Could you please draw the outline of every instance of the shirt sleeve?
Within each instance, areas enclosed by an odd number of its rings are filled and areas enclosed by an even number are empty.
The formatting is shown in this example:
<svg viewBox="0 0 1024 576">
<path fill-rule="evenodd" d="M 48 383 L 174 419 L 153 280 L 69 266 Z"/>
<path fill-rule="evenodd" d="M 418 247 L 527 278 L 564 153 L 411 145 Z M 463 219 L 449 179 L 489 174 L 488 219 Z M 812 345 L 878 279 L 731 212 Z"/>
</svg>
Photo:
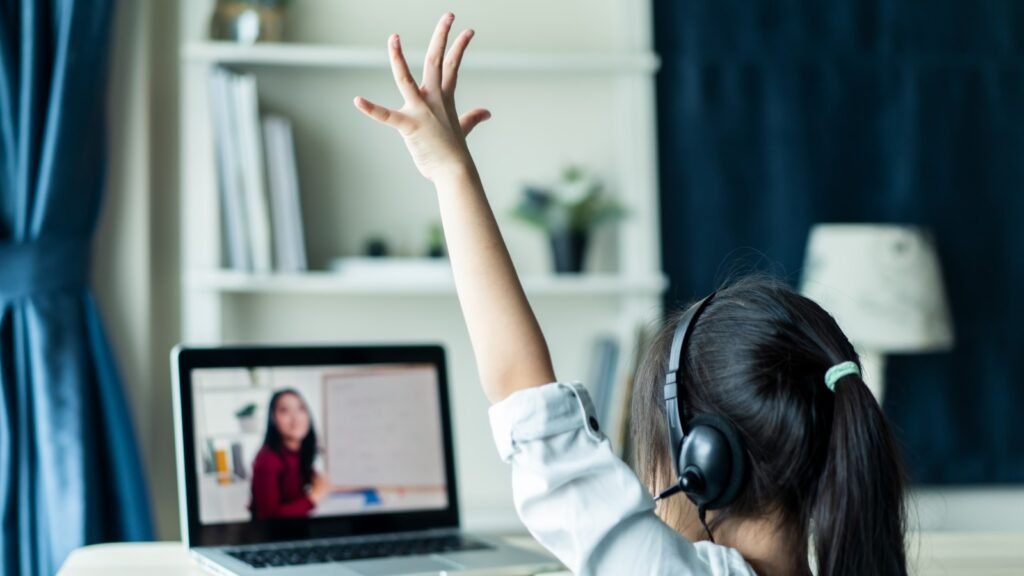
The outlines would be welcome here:
<svg viewBox="0 0 1024 576">
<path fill-rule="evenodd" d="M 518 514 L 533 536 L 573 572 L 581 576 L 619 574 L 734 575 L 755 576 L 737 550 L 704 542 L 694 545 L 655 516 L 653 499 L 630 468 L 615 455 L 599 427 L 589 395 L 581 384 L 556 383 L 515 393 L 489 409 L 492 429 L 501 459 L 512 464 L 514 500 Z"/>
</svg>

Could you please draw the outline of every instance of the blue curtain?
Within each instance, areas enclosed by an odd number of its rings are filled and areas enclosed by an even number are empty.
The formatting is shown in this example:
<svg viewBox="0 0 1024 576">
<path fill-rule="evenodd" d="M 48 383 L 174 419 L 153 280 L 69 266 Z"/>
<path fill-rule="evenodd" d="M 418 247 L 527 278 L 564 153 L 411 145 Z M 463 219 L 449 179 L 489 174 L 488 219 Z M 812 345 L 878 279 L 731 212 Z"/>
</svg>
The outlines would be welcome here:
<svg viewBox="0 0 1024 576">
<path fill-rule="evenodd" d="M 1023 482 L 1024 474 L 1024 346 L 1021 329 L 1024 318 L 1024 186 L 1024 2 L 1009 0 L 967 2 L 960 0 L 655 0 L 656 46 L 663 59 L 658 86 L 664 265 L 672 283 L 669 306 L 710 290 L 743 259 L 762 258 L 795 283 L 799 277 L 808 230 L 816 222 L 884 222 L 924 224 L 935 232 L 955 325 L 956 347 L 951 353 L 889 358 L 885 408 L 901 435 L 914 481 L 927 484 Z"/>
<path fill-rule="evenodd" d="M 0 572 L 7 574 L 54 574 L 70 551 L 87 543 L 152 538 L 150 505 L 133 427 L 118 374 L 95 304 L 87 287 L 91 244 L 104 186 L 108 49 L 113 6 L 108 0 L 0 0 L 0 383 L 3 389 L 0 398 Z"/>
</svg>

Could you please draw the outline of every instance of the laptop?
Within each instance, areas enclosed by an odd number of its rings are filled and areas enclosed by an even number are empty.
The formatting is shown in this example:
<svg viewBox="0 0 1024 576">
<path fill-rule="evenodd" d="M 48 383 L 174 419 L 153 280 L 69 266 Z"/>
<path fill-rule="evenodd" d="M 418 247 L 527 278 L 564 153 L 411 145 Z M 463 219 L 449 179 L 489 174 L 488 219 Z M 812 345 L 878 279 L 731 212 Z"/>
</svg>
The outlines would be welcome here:
<svg viewBox="0 0 1024 576">
<path fill-rule="evenodd" d="M 289 574 L 299 575 L 382 576 L 405 574 L 530 574 L 559 568 L 549 556 L 509 545 L 504 540 L 461 532 L 444 350 L 440 346 L 217 347 L 203 348 L 179 346 L 172 353 L 179 501 L 183 540 L 192 556 L 215 573 L 243 576 Z"/>
</svg>

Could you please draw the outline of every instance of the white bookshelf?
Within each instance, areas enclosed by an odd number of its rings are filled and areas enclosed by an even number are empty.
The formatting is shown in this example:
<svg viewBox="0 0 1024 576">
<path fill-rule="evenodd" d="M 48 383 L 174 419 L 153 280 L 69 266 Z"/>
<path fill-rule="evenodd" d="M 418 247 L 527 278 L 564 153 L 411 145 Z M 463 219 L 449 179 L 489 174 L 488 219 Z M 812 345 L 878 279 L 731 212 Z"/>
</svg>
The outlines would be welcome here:
<svg viewBox="0 0 1024 576">
<path fill-rule="evenodd" d="M 387 62 L 385 40 L 392 31 L 401 33 L 415 74 L 436 18 L 448 9 L 457 13 L 456 27 L 473 27 L 477 32 L 459 78 L 459 107 L 487 106 L 495 117 L 475 130 L 469 141 L 505 239 L 551 348 L 558 376 L 567 380 L 586 380 L 594 338 L 610 334 L 619 338 L 621 358 L 631 358 L 634 330 L 658 316 L 666 282 L 660 267 L 654 81 L 661 60 L 652 50 L 649 0 L 526 0 L 502 4 L 463 0 L 340 2 L 333 0 L 296 0 L 290 3 L 286 43 L 244 46 L 207 39 L 210 0 L 187 0 L 182 3 L 181 73 L 182 83 L 182 328 L 190 343 L 393 343 L 438 342 L 446 346 L 454 420 L 457 470 L 464 521 L 471 528 L 505 530 L 519 526 L 512 507 L 509 470 L 496 458 L 471 350 L 451 279 L 441 276 L 346 275 L 325 271 L 330 259 L 358 255 L 367 236 L 385 234 L 402 257 L 421 253 L 423 230 L 439 220 L 432 188 L 418 175 L 397 135 L 361 116 L 350 103 L 357 94 L 388 104 L 399 104 Z M 313 272 L 298 274 L 257 274 L 224 270 L 214 145 L 207 84 L 210 68 L 219 64 L 257 74 L 262 110 L 287 116 L 294 125 L 307 248 Z M 585 275 L 551 275 L 549 249 L 543 236 L 508 216 L 525 183 L 549 183 L 569 163 L 591 168 L 629 212 L 628 218 L 600 232 L 592 241 Z"/>
</svg>

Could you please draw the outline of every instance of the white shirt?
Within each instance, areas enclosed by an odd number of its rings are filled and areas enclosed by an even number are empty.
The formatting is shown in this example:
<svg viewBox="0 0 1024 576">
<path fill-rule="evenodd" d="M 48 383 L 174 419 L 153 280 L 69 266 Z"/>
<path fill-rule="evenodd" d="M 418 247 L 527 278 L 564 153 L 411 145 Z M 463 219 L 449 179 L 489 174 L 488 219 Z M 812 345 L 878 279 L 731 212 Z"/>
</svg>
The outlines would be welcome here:
<svg viewBox="0 0 1024 576">
<path fill-rule="evenodd" d="M 670 575 L 757 576 L 737 550 L 708 542 L 691 543 L 655 516 L 653 499 L 630 468 L 612 452 L 609 440 L 600 432 L 589 395 L 581 384 L 556 383 L 515 393 L 489 409 L 492 429 L 501 459 L 512 464 L 514 500 L 519 516 L 534 537 L 574 573 L 581 576 Z"/>
</svg>

